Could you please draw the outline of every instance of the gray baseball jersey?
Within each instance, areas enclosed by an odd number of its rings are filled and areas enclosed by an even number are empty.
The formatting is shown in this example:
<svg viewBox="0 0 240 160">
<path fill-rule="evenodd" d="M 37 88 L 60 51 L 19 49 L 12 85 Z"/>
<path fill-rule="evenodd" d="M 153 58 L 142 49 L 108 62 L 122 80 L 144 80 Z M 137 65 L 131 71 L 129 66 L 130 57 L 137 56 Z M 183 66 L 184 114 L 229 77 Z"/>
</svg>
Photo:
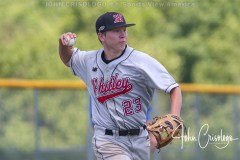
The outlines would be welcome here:
<svg viewBox="0 0 240 160">
<path fill-rule="evenodd" d="M 138 128 L 146 124 L 146 120 L 147 108 L 150 104 L 155 89 L 160 89 L 167 93 L 168 93 L 174 88 L 178 86 L 174 79 L 158 61 L 144 53 L 127 46 L 124 53 L 118 58 L 107 64 L 104 62 L 101 56 L 103 49 L 96 51 L 81 51 L 75 47 L 71 60 L 68 62 L 73 73 L 84 81 L 90 94 L 94 99 L 92 111 L 92 120 L 94 124 L 103 127 L 114 130 L 119 129 L 125 129 Z"/>
</svg>

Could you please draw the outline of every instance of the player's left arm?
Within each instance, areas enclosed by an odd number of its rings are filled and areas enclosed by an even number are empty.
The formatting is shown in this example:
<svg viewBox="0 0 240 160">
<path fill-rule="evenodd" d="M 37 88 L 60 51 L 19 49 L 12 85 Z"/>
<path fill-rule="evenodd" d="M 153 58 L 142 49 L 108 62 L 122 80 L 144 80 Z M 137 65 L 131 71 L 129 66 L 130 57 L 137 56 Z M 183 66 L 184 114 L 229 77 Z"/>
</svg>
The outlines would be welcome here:
<svg viewBox="0 0 240 160">
<path fill-rule="evenodd" d="M 180 116 L 181 109 L 182 103 L 182 96 L 180 87 L 176 87 L 174 88 L 170 91 L 170 95 L 171 109 L 171 114 L 173 114 L 179 116 Z"/>
</svg>

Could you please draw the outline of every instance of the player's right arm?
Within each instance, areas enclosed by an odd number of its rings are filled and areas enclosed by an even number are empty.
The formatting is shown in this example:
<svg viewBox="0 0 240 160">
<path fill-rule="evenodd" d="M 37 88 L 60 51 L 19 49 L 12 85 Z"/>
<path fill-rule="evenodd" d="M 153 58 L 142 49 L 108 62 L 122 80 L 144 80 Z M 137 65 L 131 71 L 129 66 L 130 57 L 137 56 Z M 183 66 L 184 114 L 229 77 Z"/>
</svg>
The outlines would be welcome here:
<svg viewBox="0 0 240 160">
<path fill-rule="evenodd" d="M 76 34 L 75 33 L 67 32 L 69 33 L 65 33 L 60 36 L 59 41 L 59 55 L 62 61 L 65 65 L 69 67 L 69 62 L 71 58 L 73 53 L 73 48 L 74 50 L 73 46 L 68 46 L 68 43 L 71 38 L 76 38 Z"/>
</svg>

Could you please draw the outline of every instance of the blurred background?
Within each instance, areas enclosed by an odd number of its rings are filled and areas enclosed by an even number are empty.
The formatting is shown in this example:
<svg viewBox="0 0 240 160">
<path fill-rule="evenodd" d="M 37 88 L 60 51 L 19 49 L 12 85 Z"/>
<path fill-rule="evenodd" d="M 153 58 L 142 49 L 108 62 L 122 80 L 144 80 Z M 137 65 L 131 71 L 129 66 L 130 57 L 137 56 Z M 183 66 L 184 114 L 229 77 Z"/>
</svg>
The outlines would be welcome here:
<svg viewBox="0 0 240 160">
<path fill-rule="evenodd" d="M 128 29 L 129 45 L 136 49 L 147 53 L 161 62 L 179 83 L 183 91 L 183 101 L 182 116 L 188 128 L 188 136 L 162 149 L 160 153 L 152 153 L 152 159 L 170 159 L 199 160 L 207 159 L 222 160 L 239 160 L 240 144 L 239 116 L 240 110 L 240 66 L 239 61 L 240 53 L 240 0 L 230 0 L 180 1 L 162 0 L 158 1 L 146 0 L 118 0 L 114 1 L 106 0 L 78 0 L 74 1 L 60 0 L 14 0 L 8 1 L 0 0 L 0 49 L 1 53 L 0 62 L 0 160 L 92 160 L 91 140 L 92 130 L 89 115 L 89 99 L 88 94 L 81 80 L 73 76 L 70 70 L 63 65 L 58 55 L 58 39 L 61 34 L 68 31 L 75 32 L 78 36 L 76 46 L 83 50 L 98 50 L 101 46 L 95 33 L 95 22 L 98 16 L 108 11 L 114 11 L 121 12 L 129 23 L 136 23 L 137 25 Z M 169 109 L 169 100 L 167 95 L 159 91 L 154 95 L 152 116 L 168 113 Z M 210 127 L 206 131 L 205 123 Z"/>
</svg>

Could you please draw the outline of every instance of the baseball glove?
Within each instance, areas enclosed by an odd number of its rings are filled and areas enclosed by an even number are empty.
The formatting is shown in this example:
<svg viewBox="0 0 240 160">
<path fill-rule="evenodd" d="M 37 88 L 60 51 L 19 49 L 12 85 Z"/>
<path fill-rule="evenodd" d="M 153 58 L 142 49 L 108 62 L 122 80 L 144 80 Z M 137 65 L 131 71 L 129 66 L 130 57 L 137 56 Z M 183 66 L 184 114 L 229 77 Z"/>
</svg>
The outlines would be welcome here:
<svg viewBox="0 0 240 160">
<path fill-rule="evenodd" d="M 168 114 L 162 117 L 155 117 L 151 123 L 147 125 L 147 130 L 154 135 L 155 139 L 156 137 L 157 144 L 156 148 L 159 149 L 169 144 L 174 138 L 179 137 L 180 137 L 181 133 L 187 129 L 183 123 L 183 120 L 179 117 L 175 115 L 171 114 Z"/>
</svg>

